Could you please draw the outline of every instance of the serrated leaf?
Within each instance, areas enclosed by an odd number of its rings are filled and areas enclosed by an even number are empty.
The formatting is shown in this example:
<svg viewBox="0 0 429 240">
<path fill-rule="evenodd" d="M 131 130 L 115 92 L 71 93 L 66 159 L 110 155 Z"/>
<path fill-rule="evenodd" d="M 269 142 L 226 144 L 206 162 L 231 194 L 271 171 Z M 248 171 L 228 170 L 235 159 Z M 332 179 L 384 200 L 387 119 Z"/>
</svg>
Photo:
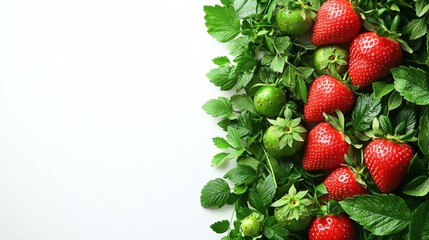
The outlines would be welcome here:
<svg viewBox="0 0 429 240">
<path fill-rule="evenodd" d="M 222 97 L 217 98 L 219 99 L 212 99 L 206 102 L 202 107 L 205 112 L 210 115 L 214 117 L 229 118 L 231 115 L 233 111 L 232 106 L 228 98 Z"/>
<path fill-rule="evenodd" d="M 410 222 L 411 212 L 403 199 L 397 196 L 389 194 L 376 194 L 372 195 L 362 195 L 347 199 L 339 202 L 341 206 L 352 219 L 357 222 L 375 235 L 380 236 L 398 233 L 408 226 Z"/>
<path fill-rule="evenodd" d="M 256 14 L 257 2 L 256 0 L 234 0 L 233 3 L 233 5 L 238 14 L 239 18 L 245 18 L 252 15 Z"/>
<path fill-rule="evenodd" d="M 252 157 L 242 157 L 237 160 L 237 164 L 240 165 L 245 165 L 251 167 L 255 170 L 257 170 L 259 167 L 261 163 L 260 161 Z"/>
<path fill-rule="evenodd" d="M 395 88 L 407 101 L 414 103 L 418 105 L 425 105 L 429 104 L 429 83 L 426 77 L 426 73 L 423 70 L 410 67 L 410 68 L 401 66 L 403 67 L 396 68 L 391 70 L 393 76 L 395 80 L 394 82 Z"/>
<path fill-rule="evenodd" d="M 220 149 L 227 149 L 232 147 L 224 138 L 218 137 L 216 137 L 212 139 L 215 146 Z"/>
<path fill-rule="evenodd" d="M 418 208 L 414 213 L 412 217 L 410 226 L 409 230 L 409 234 L 410 240 L 429 240 L 429 220 L 428 216 L 429 210 L 429 201 L 426 201 L 418 207 Z"/>
<path fill-rule="evenodd" d="M 230 63 L 230 59 L 229 61 L 228 57 L 224 56 L 221 56 L 217 57 L 212 60 L 214 64 L 218 65 L 219 66 L 229 65 Z"/>
<path fill-rule="evenodd" d="M 216 154 L 213 158 L 211 164 L 212 167 L 217 167 L 222 165 L 228 158 L 227 159 L 228 155 L 228 154 L 223 152 Z"/>
<path fill-rule="evenodd" d="M 421 17 L 429 11 L 429 4 L 425 1 L 427 0 L 417 0 L 416 7 L 416 13 L 417 17 Z"/>
<path fill-rule="evenodd" d="M 247 52 L 249 48 L 249 43 L 251 42 L 251 38 L 248 36 L 241 36 L 231 41 L 227 46 L 228 50 L 229 50 L 231 55 L 234 56 L 238 56 L 243 54 Z"/>
<path fill-rule="evenodd" d="M 203 188 L 201 192 L 200 200 L 202 207 L 207 208 L 220 208 L 224 206 L 226 204 L 230 194 L 230 188 L 227 182 L 221 178 L 217 178 L 217 179 L 209 181 Z"/>
<path fill-rule="evenodd" d="M 258 183 L 256 187 L 256 190 L 250 190 L 249 195 L 249 201 L 250 205 L 256 209 L 261 212 L 264 212 L 265 207 L 270 206 L 271 202 L 274 197 L 276 190 L 276 186 L 275 188 L 273 177 L 270 175 L 265 178 L 266 179 L 261 179 Z"/>
<path fill-rule="evenodd" d="M 251 81 L 254 76 L 254 72 L 253 70 L 244 73 L 240 76 L 236 87 L 238 92 L 248 85 L 250 81 Z"/>
<path fill-rule="evenodd" d="M 413 19 L 406 25 L 404 29 L 404 33 L 409 34 L 410 34 L 410 38 L 411 40 L 415 40 L 422 37 L 423 36 L 427 33 L 427 27 L 426 20 L 425 18 L 422 18 L 418 19 Z"/>
<path fill-rule="evenodd" d="M 232 127 L 228 127 L 227 130 L 227 134 L 226 138 L 228 142 L 233 148 L 238 149 L 242 148 L 241 141 L 240 133 L 234 128 Z"/>
<path fill-rule="evenodd" d="M 236 84 L 238 80 L 237 75 L 233 67 L 229 65 L 225 65 L 217 68 L 211 69 L 206 75 L 209 80 L 216 86 L 221 87 L 221 90 L 230 90 Z"/>
<path fill-rule="evenodd" d="M 225 174 L 224 178 L 231 180 L 235 185 L 248 185 L 252 183 L 253 181 L 257 179 L 257 175 L 256 171 L 252 168 L 248 166 L 242 165 L 241 167 L 240 165 L 235 167 L 230 170 Z"/>
<path fill-rule="evenodd" d="M 287 66 L 281 77 L 281 79 L 284 85 L 289 89 L 294 89 L 295 87 L 296 76 L 296 72 L 294 68 L 290 66 Z"/>
<path fill-rule="evenodd" d="M 417 121 L 416 119 L 416 115 L 415 111 L 411 108 L 402 108 L 399 112 L 395 117 L 395 122 L 397 126 L 400 122 L 405 122 L 406 126 L 405 131 L 405 133 L 408 133 L 414 131 L 416 126 Z"/>
<path fill-rule="evenodd" d="M 285 64 L 284 60 L 280 57 L 278 56 L 279 55 L 275 56 L 271 62 L 270 67 L 273 71 L 281 73 L 281 71 L 282 73 L 285 65 Z"/>
<path fill-rule="evenodd" d="M 234 111 L 238 112 L 242 112 L 246 111 L 255 112 L 255 110 L 252 98 L 249 96 L 244 94 L 242 95 L 235 95 L 231 97 L 230 101 L 232 105 Z"/>
<path fill-rule="evenodd" d="M 220 234 L 221 233 L 226 233 L 224 232 L 228 231 L 230 224 L 228 220 L 221 220 L 223 221 L 218 221 L 212 224 L 210 227 L 213 231 Z"/>
<path fill-rule="evenodd" d="M 242 54 L 235 58 L 234 61 L 237 65 L 236 67 L 238 71 L 244 72 L 252 70 L 255 66 L 256 65 L 256 61 L 255 57 L 248 54 Z"/>
<path fill-rule="evenodd" d="M 353 111 L 352 116 L 353 122 L 352 120 L 353 126 L 356 131 L 365 131 L 369 129 L 371 125 L 373 119 L 381 112 L 381 108 L 380 99 L 373 99 L 370 95 L 366 94 L 359 97 L 358 98 L 356 102 L 356 105 Z"/>
<path fill-rule="evenodd" d="M 288 235 L 289 235 L 289 231 L 285 228 L 272 217 L 265 222 L 263 231 L 265 236 L 269 239 L 276 240 L 282 240 L 287 239 Z"/>
<path fill-rule="evenodd" d="M 240 32 L 240 21 L 234 8 L 230 6 L 222 6 L 217 5 L 213 6 L 204 6 L 205 18 L 205 24 L 208 29 L 208 33 L 217 40 L 221 42 L 227 42 L 231 40 L 237 36 Z"/>
</svg>

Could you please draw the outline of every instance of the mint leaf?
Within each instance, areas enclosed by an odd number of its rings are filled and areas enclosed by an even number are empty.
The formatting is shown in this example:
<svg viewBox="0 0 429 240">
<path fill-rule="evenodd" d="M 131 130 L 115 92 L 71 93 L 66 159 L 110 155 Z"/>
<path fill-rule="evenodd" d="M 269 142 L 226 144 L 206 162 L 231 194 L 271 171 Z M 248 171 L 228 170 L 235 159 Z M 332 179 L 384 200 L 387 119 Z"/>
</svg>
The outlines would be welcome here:
<svg viewBox="0 0 429 240">
<path fill-rule="evenodd" d="M 245 18 L 252 15 L 256 14 L 257 2 L 256 0 L 234 0 L 234 4 L 233 5 L 235 9 L 237 12 L 239 18 Z"/>
<path fill-rule="evenodd" d="M 274 57 L 271 62 L 270 67 L 273 71 L 281 73 L 281 71 L 282 73 L 285 65 L 285 64 L 284 60 L 280 57 L 278 55 Z"/>
<path fill-rule="evenodd" d="M 401 67 L 393 69 L 391 71 L 395 80 L 394 82 L 395 88 L 407 101 L 414 103 L 418 105 L 425 105 L 429 104 L 429 83 L 426 77 L 426 73 L 423 70 L 410 67 L 411 68 L 401 66 Z"/>
<path fill-rule="evenodd" d="M 237 83 L 238 79 L 237 75 L 234 68 L 230 65 L 226 65 L 210 70 L 206 75 L 215 86 L 221 87 L 221 90 L 230 90 Z"/>
<path fill-rule="evenodd" d="M 224 178 L 231 180 L 235 185 L 248 185 L 252 183 L 257 177 L 257 175 L 256 171 L 252 168 L 248 166 L 242 165 L 243 166 L 238 166 L 230 170 L 225 174 Z"/>
<path fill-rule="evenodd" d="M 217 40 L 221 42 L 227 42 L 235 38 L 240 32 L 240 21 L 234 8 L 230 6 L 222 6 L 216 5 L 214 6 L 204 6 L 205 17 L 204 18 L 206 22 L 205 24 L 208 29 L 208 33 Z"/>
<path fill-rule="evenodd" d="M 372 84 L 375 99 L 379 99 L 388 94 L 392 91 L 394 90 L 394 84 L 392 83 L 388 83 L 381 81 L 377 81 Z"/>
<path fill-rule="evenodd" d="M 418 140 L 418 144 L 421 150 L 426 157 L 429 158 L 429 111 L 427 111 L 420 119 L 419 131 Z"/>
<path fill-rule="evenodd" d="M 226 233 L 224 232 L 228 231 L 230 224 L 228 220 L 221 220 L 223 221 L 218 221 L 212 224 L 210 227 L 214 232 L 219 233 Z"/>
<path fill-rule="evenodd" d="M 425 1 L 427 0 L 417 0 L 416 7 L 416 15 L 419 17 L 421 17 L 429 11 L 429 4 Z"/>
<path fill-rule="evenodd" d="M 428 216 L 429 208 L 429 201 L 426 201 L 418 207 L 418 208 L 414 213 L 412 217 L 411 222 L 409 229 L 409 235 L 411 240 L 429 240 L 429 220 Z"/>
<path fill-rule="evenodd" d="M 394 195 L 378 194 L 372 195 L 363 195 L 343 200 L 344 201 L 339 202 L 342 207 L 350 217 L 352 219 L 374 234 L 380 236 L 401 232 L 400 231 L 407 227 L 410 221 L 411 214 L 410 210 L 402 198 Z"/>
<path fill-rule="evenodd" d="M 283 227 L 282 224 L 278 223 L 277 222 L 274 217 L 271 217 L 267 219 L 268 220 L 264 223 L 264 227 L 263 232 L 266 237 L 271 240 L 282 240 L 287 239 L 287 238 L 289 234 L 288 230 Z"/>
<path fill-rule="evenodd" d="M 217 178 L 217 179 L 209 181 L 203 188 L 201 192 L 200 200 L 202 207 L 207 208 L 220 208 L 224 206 L 226 204 L 230 194 L 230 188 L 227 182 L 221 178 Z"/>
<path fill-rule="evenodd" d="M 371 126 L 372 120 L 381 112 L 381 108 L 380 99 L 375 99 L 370 96 L 371 95 L 366 94 L 359 97 L 358 98 L 356 102 L 356 105 L 353 111 L 352 116 L 353 121 L 352 121 L 354 129 L 357 131 L 364 131 L 368 130 Z"/>
<path fill-rule="evenodd" d="M 227 98 L 223 97 L 219 97 L 218 99 L 212 99 L 206 102 L 202 107 L 205 112 L 210 115 L 214 117 L 229 118 L 232 114 L 233 111 L 232 106 L 230 102 Z"/>
<path fill-rule="evenodd" d="M 276 186 L 275 188 L 273 177 L 270 175 L 265 178 L 266 179 L 261 179 L 258 183 L 256 187 L 256 190 L 251 189 L 249 193 L 249 202 L 251 206 L 252 206 L 260 212 L 263 213 L 265 208 L 266 207 L 270 205 L 276 191 Z"/>
<path fill-rule="evenodd" d="M 242 95 L 235 95 L 231 97 L 230 101 L 232 105 L 234 111 L 238 112 L 242 112 L 246 111 L 255 112 L 255 110 L 252 98 L 249 96 L 244 94 Z"/>
</svg>

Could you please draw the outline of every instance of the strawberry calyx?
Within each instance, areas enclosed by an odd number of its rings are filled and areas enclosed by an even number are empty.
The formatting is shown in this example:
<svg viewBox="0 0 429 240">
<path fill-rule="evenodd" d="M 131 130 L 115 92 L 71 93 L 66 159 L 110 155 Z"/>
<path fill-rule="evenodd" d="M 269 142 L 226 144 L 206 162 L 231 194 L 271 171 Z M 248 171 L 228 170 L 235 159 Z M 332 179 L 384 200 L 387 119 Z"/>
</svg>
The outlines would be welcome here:
<svg viewBox="0 0 429 240">
<path fill-rule="evenodd" d="M 336 111 L 337 117 L 332 116 L 330 115 L 324 114 L 325 118 L 325 121 L 330 123 L 332 127 L 343 135 L 345 140 L 348 144 L 353 146 L 358 149 L 362 148 L 362 144 L 359 143 L 356 139 L 352 138 L 347 134 L 345 129 L 346 127 L 345 123 L 345 119 L 344 115 L 341 111 L 337 110 Z"/>
<path fill-rule="evenodd" d="M 399 122 L 395 127 L 389 117 L 385 116 L 386 115 L 382 115 L 378 118 L 374 118 L 372 125 L 372 131 L 366 132 L 364 133 L 369 137 L 375 139 L 379 138 L 383 138 L 391 141 L 401 143 L 414 142 L 418 140 L 415 136 L 417 131 L 413 130 L 406 130 L 406 123 L 403 121 Z"/>
<path fill-rule="evenodd" d="M 280 139 L 279 146 L 280 150 L 286 146 L 292 147 L 293 142 L 296 141 L 300 142 L 304 142 L 304 140 L 300 134 L 308 131 L 304 127 L 300 125 L 301 121 L 301 118 L 292 118 L 292 112 L 287 106 L 284 112 L 284 118 L 279 117 L 275 120 L 271 119 L 267 119 L 273 127 L 273 134 Z"/>
<path fill-rule="evenodd" d="M 309 208 L 314 202 L 307 197 L 309 191 L 301 191 L 297 192 L 297 190 L 293 184 L 289 189 L 288 193 L 278 200 L 274 202 L 271 206 L 275 207 L 275 211 L 278 211 L 282 215 L 284 219 L 289 220 L 293 219 L 298 220 L 302 216 L 309 216 L 310 214 Z"/>
</svg>

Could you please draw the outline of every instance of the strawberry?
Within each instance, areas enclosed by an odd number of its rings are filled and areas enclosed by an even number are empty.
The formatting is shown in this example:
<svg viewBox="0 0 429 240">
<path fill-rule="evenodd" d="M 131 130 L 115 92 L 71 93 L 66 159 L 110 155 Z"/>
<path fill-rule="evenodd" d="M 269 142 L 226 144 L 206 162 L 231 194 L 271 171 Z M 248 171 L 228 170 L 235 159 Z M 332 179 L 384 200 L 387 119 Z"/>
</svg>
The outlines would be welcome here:
<svg viewBox="0 0 429 240">
<path fill-rule="evenodd" d="M 347 216 L 343 215 L 327 215 L 329 216 L 320 217 L 316 218 L 312 223 L 309 230 L 308 237 L 309 240 L 330 240 L 334 239 L 339 240 L 353 240 L 357 239 L 356 235 L 356 231 L 353 223 Z"/>
<path fill-rule="evenodd" d="M 351 41 L 358 33 L 362 25 L 361 19 L 354 10 L 352 4 L 346 0 L 328 0 L 319 9 L 313 29 L 313 33 L 310 40 L 317 46 L 332 44 L 342 44 Z"/>
<path fill-rule="evenodd" d="M 308 96 L 308 100 L 304 107 L 304 118 L 308 121 L 322 121 L 325 119 L 323 113 L 329 114 L 333 114 L 335 110 L 339 110 L 345 113 L 349 111 L 354 106 L 355 100 L 355 96 L 352 90 L 345 85 L 340 81 L 331 76 L 324 75 L 315 79 L 311 86 L 309 90 Z"/>
<path fill-rule="evenodd" d="M 358 183 L 355 173 L 348 167 L 340 167 L 335 170 L 325 179 L 323 183 L 326 187 L 329 194 L 322 196 L 322 200 L 326 201 L 333 200 L 340 201 L 346 198 L 352 197 L 356 195 L 359 195 L 367 193 L 367 191 L 365 187 Z"/>
<path fill-rule="evenodd" d="M 318 170 L 329 170 L 334 169 L 338 167 L 345 162 L 344 155 L 348 153 L 348 150 L 350 146 L 346 141 L 345 136 L 339 131 L 332 127 L 330 123 L 326 122 L 317 124 L 309 133 L 307 139 L 307 145 L 306 145 L 302 163 L 305 170 L 309 171 Z"/>
<path fill-rule="evenodd" d="M 352 83 L 360 88 L 368 87 L 373 82 L 388 76 L 390 73 L 390 69 L 398 66 L 401 64 L 403 56 L 402 49 L 399 43 L 391 38 L 378 36 L 375 32 L 366 32 L 357 36 L 352 42 L 350 48 L 350 59 L 348 72 Z"/>
<path fill-rule="evenodd" d="M 367 168 L 376 185 L 380 190 L 381 192 L 386 193 L 390 192 L 397 188 L 403 179 L 414 154 L 413 148 L 407 144 L 394 142 L 390 140 L 380 139 L 372 140 L 364 150 L 364 160 Z"/>
</svg>

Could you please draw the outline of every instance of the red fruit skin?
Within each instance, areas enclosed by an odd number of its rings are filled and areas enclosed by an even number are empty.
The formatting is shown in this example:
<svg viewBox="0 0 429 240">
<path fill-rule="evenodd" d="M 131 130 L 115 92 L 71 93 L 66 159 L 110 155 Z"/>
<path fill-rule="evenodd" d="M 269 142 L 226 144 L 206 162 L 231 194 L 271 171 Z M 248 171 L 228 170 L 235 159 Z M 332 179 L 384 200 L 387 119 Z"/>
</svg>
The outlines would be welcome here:
<svg viewBox="0 0 429 240">
<path fill-rule="evenodd" d="M 400 44 L 396 41 L 386 37 L 381 37 L 373 32 L 366 32 L 357 36 L 352 42 L 350 48 L 350 59 L 348 71 L 352 83 L 360 88 L 364 88 L 368 86 L 373 82 L 388 76 L 390 73 L 390 69 L 397 67 L 401 64 L 403 57 L 403 53 Z"/>
<path fill-rule="evenodd" d="M 302 163 L 304 169 L 308 171 L 321 170 L 331 170 L 341 166 L 341 164 L 345 164 L 344 156 L 348 151 L 350 145 L 346 142 L 342 133 L 336 130 L 328 123 L 324 122 L 317 125 L 309 132 L 307 139 L 307 145 L 306 145 Z"/>
<path fill-rule="evenodd" d="M 319 217 L 314 220 L 309 229 L 308 238 L 310 240 L 353 240 L 357 239 L 356 234 L 356 230 L 353 223 L 347 216 L 343 215 L 331 215 L 329 216 Z"/>
<path fill-rule="evenodd" d="M 323 183 L 326 187 L 328 194 L 322 196 L 322 200 L 326 201 L 333 200 L 340 201 L 347 198 L 352 197 L 356 195 L 361 195 L 367 193 L 367 189 L 361 185 L 356 181 L 356 177 L 352 170 L 348 167 L 340 167 L 335 170 L 325 179 Z"/>
<path fill-rule="evenodd" d="M 342 44 L 351 41 L 358 33 L 362 25 L 362 20 L 354 10 L 350 2 L 346 0 L 328 0 L 319 9 L 313 29 L 311 40 L 316 46 L 331 44 Z"/>
<path fill-rule="evenodd" d="M 364 161 L 367 168 L 376 185 L 380 190 L 381 192 L 386 193 L 390 192 L 396 189 L 400 184 L 405 175 L 411 161 L 414 155 L 414 151 L 411 146 L 401 143 L 396 143 L 388 140 L 380 139 L 376 139 L 369 143 L 364 152 Z"/>
<path fill-rule="evenodd" d="M 308 100 L 304 107 L 304 118 L 308 121 L 324 121 L 323 113 L 329 114 L 333 114 L 337 109 L 344 113 L 346 113 L 351 110 L 354 106 L 355 102 L 355 96 L 352 90 L 338 80 L 331 76 L 324 75 L 315 79 L 311 86 L 309 90 L 308 96 Z"/>
</svg>

